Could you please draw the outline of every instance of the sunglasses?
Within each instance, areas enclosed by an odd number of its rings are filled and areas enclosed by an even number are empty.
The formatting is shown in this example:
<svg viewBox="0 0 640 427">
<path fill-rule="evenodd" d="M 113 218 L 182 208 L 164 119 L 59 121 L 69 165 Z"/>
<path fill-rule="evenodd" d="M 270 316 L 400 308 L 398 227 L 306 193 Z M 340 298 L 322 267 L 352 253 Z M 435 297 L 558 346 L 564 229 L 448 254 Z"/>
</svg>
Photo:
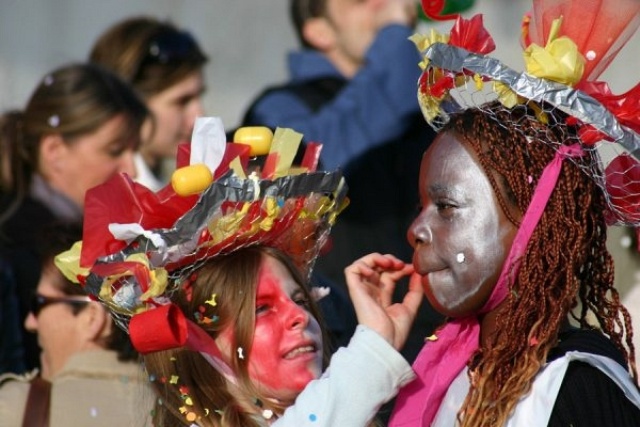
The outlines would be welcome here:
<svg viewBox="0 0 640 427">
<path fill-rule="evenodd" d="M 33 313 L 34 316 L 37 317 L 42 309 L 47 306 L 51 304 L 59 303 L 63 303 L 78 307 L 80 307 L 92 301 L 88 296 L 84 296 L 78 295 L 79 296 L 56 297 L 50 297 L 39 294 L 34 294 L 31 299 L 29 308 L 29 312 Z"/>
<path fill-rule="evenodd" d="M 159 34 L 150 40 L 147 53 L 139 68 L 143 68 L 147 65 L 154 64 L 167 64 L 172 62 L 201 61 L 204 59 L 203 54 L 201 53 L 196 41 L 191 34 L 185 31 L 173 31 L 169 32 L 164 32 Z"/>
</svg>

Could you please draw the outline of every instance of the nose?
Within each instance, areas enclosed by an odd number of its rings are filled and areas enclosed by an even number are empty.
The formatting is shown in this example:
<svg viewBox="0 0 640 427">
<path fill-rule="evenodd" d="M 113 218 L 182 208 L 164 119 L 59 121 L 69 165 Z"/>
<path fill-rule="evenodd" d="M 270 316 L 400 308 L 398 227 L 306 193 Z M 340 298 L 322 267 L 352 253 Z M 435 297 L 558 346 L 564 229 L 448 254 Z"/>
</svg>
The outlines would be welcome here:
<svg viewBox="0 0 640 427">
<path fill-rule="evenodd" d="M 35 315 L 31 312 L 30 311 L 25 319 L 24 324 L 25 329 L 31 332 L 36 332 L 37 330 L 37 319 Z"/>
<path fill-rule="evenodd" d="M 421 244 L 428 244 L 432 243 L 432 234 L 431 230 L 422 214 L 415 219 L 409 228 L 407 234 L 407 238 L 410 245 L 414 248 Z"/>
<path fill-rule="evenodd" d="M 135 178 L 137 175 L 134 160 L 135 151 L 128 149 L 122 155 L 120 159 L 120 163 L 119 165 L 118 172 L 123 172 L 128 174 L 131 178 Z"/>
<path fill-rule="evenodd" d="M 204 109 L 202 99 L 201 97 L 198 97 L 194 99 L 193 105 L 193 109 L 192 113 L 195 117 L 204 115 Z"/>
<path fill-rule="evenodd" d="M 286 325 L 288 329 L 302 329 L 306 328 L 309 322 L 309 313 L 299 305 L 292 301 L 288 305 L 287 309 L 286 318 Z"/>
<path fill-rule="evenodd" d="M 204 110 L 203 103 L 201 97 L 197 97 L 190 101 L 186 115 L 185 126 L 186 129 L 192 129 L 194 125 L 197 118 L 204 115 Z"/>
</svg>

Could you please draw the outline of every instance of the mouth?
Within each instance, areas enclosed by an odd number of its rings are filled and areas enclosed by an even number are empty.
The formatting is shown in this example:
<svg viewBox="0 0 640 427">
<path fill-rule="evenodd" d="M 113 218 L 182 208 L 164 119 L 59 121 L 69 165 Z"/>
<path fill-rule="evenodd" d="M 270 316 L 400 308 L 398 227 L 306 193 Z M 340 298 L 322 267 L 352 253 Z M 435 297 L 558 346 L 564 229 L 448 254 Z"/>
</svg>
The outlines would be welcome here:
<svg viewBox="0 0 640 427">
<path fill-rule="evenodd" d="M 428 276 L 436 274 L 449 270 L 449 267 L 440 263 L 436 264 L 434 263 L 429 266 L 425 265 L 418 265 L 416 269 L 416 273 L 423 277 L 428 277 Z M 416 264 L 414 261 L 414 267 Z"/>
<path fill-rule="evenodd" d="M 316 346 L 314 345 L 303 345 L 305 346 L 300 346 L 295 348 L 292 350 L 287 352 L 283 357 L 286 360 L 290 360 L 303 355 L 310 354 L 314 354 L 317 350 Z"/>
<path fill-rule="evenodd" d="M 437 280 L 438 278 L 449 274 L 450 269 L 446 267 L 443 268 L 428 270 L 423 276 L 424 278 L 432 280 L 435 279 Z"/>
</svg>

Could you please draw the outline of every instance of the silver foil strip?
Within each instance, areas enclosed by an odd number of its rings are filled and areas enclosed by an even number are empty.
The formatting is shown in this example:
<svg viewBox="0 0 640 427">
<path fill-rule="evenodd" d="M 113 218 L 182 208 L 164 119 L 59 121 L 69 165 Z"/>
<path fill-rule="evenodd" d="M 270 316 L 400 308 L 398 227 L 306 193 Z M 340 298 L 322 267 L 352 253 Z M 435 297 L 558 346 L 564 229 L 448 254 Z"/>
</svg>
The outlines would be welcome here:
<svg viewBox="0 0 640 427">
<path fill-rule="evenodd" d="M 457 73 L 461 73 L 466 70 L 505 84 L 511 88 L 516 94 L 531 100 L 548 103 L 583 122 L 593 126 L 610 137 L 628 151 L 631 155 L 640 161 L 640 135 L 619 123 L 614 115 L 596 99 L 581 91 L 559 83 L 539 78 L 523 72 L 518 72 L 507 66 L 497 59 L 475 53 L 444 43 L 434 43 L 427 48 L 424 55 L 430 60 L 430 65 Z"/>
</svg>

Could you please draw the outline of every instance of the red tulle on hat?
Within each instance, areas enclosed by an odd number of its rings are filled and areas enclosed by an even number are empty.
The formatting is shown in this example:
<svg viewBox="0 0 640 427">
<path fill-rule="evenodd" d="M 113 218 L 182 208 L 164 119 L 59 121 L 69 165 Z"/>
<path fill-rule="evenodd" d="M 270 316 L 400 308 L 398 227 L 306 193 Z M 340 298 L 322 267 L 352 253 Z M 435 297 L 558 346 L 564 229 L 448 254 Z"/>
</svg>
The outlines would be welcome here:
<svg viewBox="0 0 640 427">
<path fill-rule="evenodd" d="M 583 80 L 592 81 L 598 78 L 637 29 L 640 24 L 640 1 L 634 0 L 583 0 L 579 1 L 565 0 L 533 0 L 533 7 L 528 28 L 524 34 L 523 43 L 525 47 L 532 43 L 545 46 L 554 19 L 563 16 L 563 22 L 558 36 L 567 36 L 575 42 L 579 50 L 586 59 L 585 70 Z"/>
</svg>

